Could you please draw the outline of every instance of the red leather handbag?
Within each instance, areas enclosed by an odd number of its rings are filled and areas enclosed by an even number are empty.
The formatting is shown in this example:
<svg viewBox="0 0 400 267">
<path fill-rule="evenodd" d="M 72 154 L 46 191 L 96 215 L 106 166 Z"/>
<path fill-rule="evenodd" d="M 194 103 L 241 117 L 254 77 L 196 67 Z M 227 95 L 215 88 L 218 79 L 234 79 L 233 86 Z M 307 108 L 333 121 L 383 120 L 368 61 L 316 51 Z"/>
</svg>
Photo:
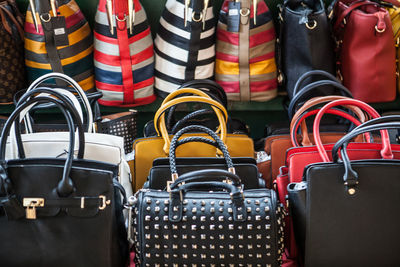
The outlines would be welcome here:
<svg viewBox="0 0 400 267">
<path fill-rule="evenodd" d="M 393 39 L 393 33 L 391 21 L 388 11 L 376 3 L 368 1 L 341 0 L 336 3 L 335 9 L 334 30 L 338 52 L 338 75 L 342 77 L 343 83 L 352 93 L 355 98 L 369 103 L 376 102 L 386 102 L 395 100 L 396 94 L 396 60 L 395 43 Z"/>
</svg>

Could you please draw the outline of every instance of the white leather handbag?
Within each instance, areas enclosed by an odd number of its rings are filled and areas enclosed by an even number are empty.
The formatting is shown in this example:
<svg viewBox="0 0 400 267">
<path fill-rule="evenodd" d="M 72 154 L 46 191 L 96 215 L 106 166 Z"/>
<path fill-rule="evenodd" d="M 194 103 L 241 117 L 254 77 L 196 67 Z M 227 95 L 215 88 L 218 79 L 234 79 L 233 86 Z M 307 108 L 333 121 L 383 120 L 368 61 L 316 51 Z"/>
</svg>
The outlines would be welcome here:
<svg viewBox="0 0 400 267">
<path fill-rule="evenodd" d="M 94 127 L 88 127 L 88 132 L 85 132 L 85 148 L 84 159 L 96 160 L 114 164 L 119 166 L 119 181 L 125 189 L 127 196 L 133 195 L 130 170 L 128 163 L 125 159 L 124 142 L 123 137 L 98 133 L 94 133 Z M 28 130 L 28 133 L 21 135 L 26 157 L 65 157 L 68 150 L 69 140 L 69 132 L 45 132 L 33 133 Z M 28 89 L 28 91 L 38 87 L 42 81 L 52 78 L 60 78 L 70 84 L 74 89 L 78 91 L 84 105 L 87 115 L 87 121 L 89 125 L 93 122 L 93 114 L 84 92 L 74 80 L 64 74 L 56 73 L 51 73 L 38 78 Z M 6 159 L 17 158 L 16 140 L 13 134 L 8 138 L 6 153 Z M 56 92 L 60 92 L 64 91 L 64 95 L 71 99 L 82 119 L 82 114 L 81 107 L 76 106 L 79 102 L 70 98 L 77 98 L 66 90 L 56 88 Z M 31 105 L 23 114 L 28 113 Z M 24 116 L 21 116 L 20 120 L 21 122 Z M 39 79 L 41 82 L 37 82 Z"/>
</svg>

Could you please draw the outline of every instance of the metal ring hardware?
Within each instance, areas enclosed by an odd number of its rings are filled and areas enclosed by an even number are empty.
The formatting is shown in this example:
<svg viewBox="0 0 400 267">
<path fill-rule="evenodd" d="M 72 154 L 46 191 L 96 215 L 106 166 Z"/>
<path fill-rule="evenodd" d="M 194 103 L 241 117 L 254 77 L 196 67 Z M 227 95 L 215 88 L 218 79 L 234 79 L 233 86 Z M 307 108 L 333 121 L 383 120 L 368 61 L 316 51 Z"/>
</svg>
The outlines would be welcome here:
<svg viewBox="0 0 400 267">
<path fill-rule="evenodd" d="M 202 21 L 203 17 L 203 13 L 201 12 L 197 13 L 199 14 L 199 18 L 197 19 L 195 18 L 196 14 L 196 13 L 194 10 L 192 13 L 192 21 L 197 22 L 198 22 Z"/>
<path fill-rule="evenodd" d="M 384 28 L 380 30 L 377 26 L 376 24 L 375 27 L 376 32 L 381 33 L 385 32 L 385 28 Z"/>
<path fill-rule="evenodd" d="M 44 22 L 50 22 L 51 18 L 51 15 L 49 13 L 45 13 L 40 15 L 40 19 Z M 47 15 L 48 17 L 48 19 L 44 19 L 44 15 Z"/>
<path fill-rule="evenodd" d="M 306 27 L 310 30 L 312 30 L 316 28 L 317 26 L 317 21 L 315 20 L 313 20 L 313 24 L 311 27 L 308 21 L 306 24 Z"/>
<path fill-rule="evenodd" d="M 120 22 L 123 22 L 127 20 L 127 16 L 128 15 L 124 14 L 124 18 L 122 19 L 119 18 L 118 15 L 115 16 L 116 20 Z"/>
<path fill-rule="evenodd" d="M 240 9 L 240 15 L 245 17 L 250 15 L 250 9 L 248 8 L 244 9 Z M 246 13 L 243 13 L 243 10 L 246 10 Z"/>
</svg>

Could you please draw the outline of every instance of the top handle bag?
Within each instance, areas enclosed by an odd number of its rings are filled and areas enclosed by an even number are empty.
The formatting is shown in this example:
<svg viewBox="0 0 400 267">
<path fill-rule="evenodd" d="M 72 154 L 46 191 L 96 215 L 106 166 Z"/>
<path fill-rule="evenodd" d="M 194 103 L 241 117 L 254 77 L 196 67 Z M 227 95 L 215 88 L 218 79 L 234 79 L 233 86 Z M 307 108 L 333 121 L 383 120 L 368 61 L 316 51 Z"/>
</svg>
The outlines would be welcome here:
<svg viewBox="0 0 400 267">
<path fill-rule="evenodd" d="M 155 86 L 158 94 L 162 97 L 175 90 L 185 82 L 196 79 L 208 79 L 213 78 L 214 74 L 215 46 L 215 22 L 213 10 L 213 1 L 207 0 L 168 0 L 161 16 L 157 34 L 155 40 Z"/>
<path fill-rule="evenodd" d="M 138 0 L 100 0 L 96 14 L 95 21 L 94 38 L 94 62 L 95 68 L 96 88 L 103 93 L 103 97 L 99 101 L 100 104 L 109 106 L 130 107 L 148 104 L 154 101 L 155 97 L 153 88 L 154 80 L 154 60 L 153 43 L 150 30 L 145 11 Z"/>
</svg>

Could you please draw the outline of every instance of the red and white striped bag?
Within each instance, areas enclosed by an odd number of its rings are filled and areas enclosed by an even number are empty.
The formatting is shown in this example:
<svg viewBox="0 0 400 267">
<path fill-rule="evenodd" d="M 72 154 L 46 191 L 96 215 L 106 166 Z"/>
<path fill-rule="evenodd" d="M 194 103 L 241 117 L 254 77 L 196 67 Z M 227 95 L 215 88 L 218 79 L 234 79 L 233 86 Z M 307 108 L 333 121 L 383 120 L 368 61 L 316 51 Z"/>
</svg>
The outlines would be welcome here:
<svg viewBox="0 0 400 267">
<path fill-rule="evenodd" d="M 103 93 L 103 97 L 99 101 L 100 104 L 110 106 L 130 107 L 152 103 L 156 99 L 153 88 L 154 80 L 154 58 L 153 43 L 150 30 L 145 11 L 138 0 L 100 0 L 95 18 L 94 37 L 94 59 L 96 88 Z"/>
</svg>

